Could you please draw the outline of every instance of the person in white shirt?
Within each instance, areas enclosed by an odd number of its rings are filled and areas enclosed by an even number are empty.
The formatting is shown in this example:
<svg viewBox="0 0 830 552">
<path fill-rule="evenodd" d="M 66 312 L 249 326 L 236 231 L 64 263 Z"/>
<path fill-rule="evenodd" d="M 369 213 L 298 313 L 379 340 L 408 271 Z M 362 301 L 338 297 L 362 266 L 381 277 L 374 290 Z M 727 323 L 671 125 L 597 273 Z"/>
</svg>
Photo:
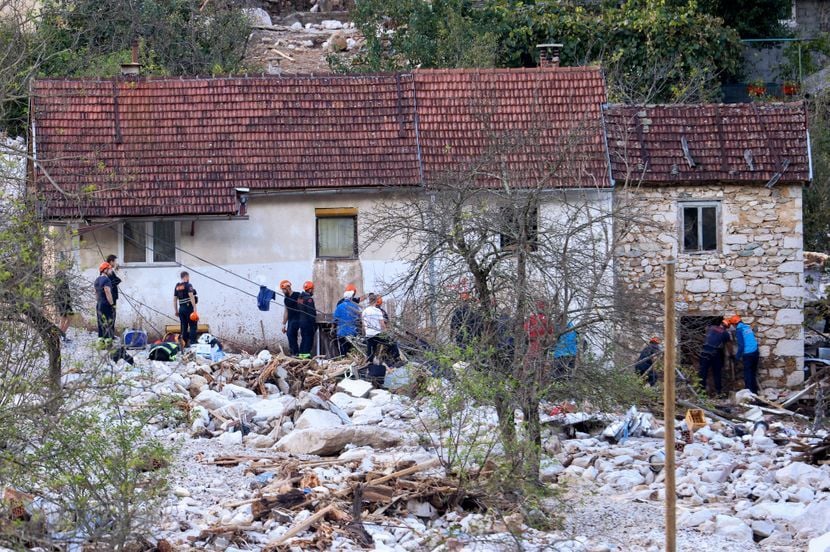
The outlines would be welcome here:
<svg viewBox="0 0 830 552">
<path fill-rule="evenodd" d="M 388 353 L 393 357 L 396 362 L 400 360 L 400 353 L 397 345 L 389 336 L 387 332 L 387 324 L 384 313 L 378 306 L 381 297 L 371 292 L 367 297 L 368 305 L 361 314 L 365 335 L 367 339 L 367 359 L 370 364 L 374 364 L 375 358 L 375 352 L 380 345 L 384 345 L 387 349 Z"/>
</svg>

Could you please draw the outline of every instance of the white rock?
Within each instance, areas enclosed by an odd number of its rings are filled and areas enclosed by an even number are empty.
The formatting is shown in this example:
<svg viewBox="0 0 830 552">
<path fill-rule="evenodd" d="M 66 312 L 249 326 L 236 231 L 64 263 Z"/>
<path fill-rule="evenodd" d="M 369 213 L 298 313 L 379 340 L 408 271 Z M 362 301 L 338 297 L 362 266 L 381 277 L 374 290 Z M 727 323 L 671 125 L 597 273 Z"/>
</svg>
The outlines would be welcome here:
<svg viewBox="0 0 830 552">
<path fill-rule="evenodd" d="M 791 494 L 790 498 L 798 502 L 806 503 L 810 503 L 815 499 L 815 494 L 813 490 L 809 488 L 805 487 L 799 487 L 795 492 Z"/>
<path fill-rule="evenodd" d="M 255 411 L 254 421 L 266 421 L 272 419 L 277 419 L 283 416 L 287 416 L 293 413 L 297 405 L 297 400 L 289 394 L 277 397 L 271 397 L 248 403 L 248 406 Z"/>
<path fill-rule="evenodd" d="M 336 389 L 354 397 L 361 398 L 367 397 L 369 393 L 373 390 L 373 386 L 370 382 L 362 380 L 355 380 L 347 378 L 339 382 Z"/>
<path fill-rule="evenodd" d="M 223 395 L 231 399 L 246 398 L 256 398 L 257 396 L 255 392 L 249 389 L 239 386 L 232 384 L 225 384 L 221 391 L 222 395 Z"/>
<path fill-rule="evenodd" d="M 242 10 L 247 16 L 249 20 L 252 25 L 261 26 L 272 26 L 272 21 L 268 12 L 261 8 L 248 8 Z"/>
<path fill-rule="evenodd" d="M 421 518 L 432 518 L 436 516 L 437 510 L 428 502 L 410 499 L 407 503 L 407 510 L 411 514 Z"/>
<path fill-rule="evenodd" d="M 267 435 L 251 434 L 245 436 L 243 440 L 246 446 L 253 448 L 268 448 L 272 447 L 275 443 L 275 439 Z"/>
<path fill-rule="evenodd" d="M 248 403 L 243 400 L 237 400 L 215 411 L 218 415 L 230 420 L 239 421 L 243 423 L 248 424 L 252 422 L 256 412 Z"/>
<path fill-rule="evenodd" d="M 374 404 L 371 400 L 367 399 L 357 398 L 342 392 L 338 392 L 333 394 L 329 400 L 344 411 L 348 415 L 352 415 L 356 411 L 365 408 Z"/>
<path fill-rule="evenodd" d="M 708 509 L 702 509 L 681 516 L 678 522 L 681 527 L 697 527 L 703 523 L 711 520 L 715 517 L 716 513 L 714 510 Z"/>
<path fill-rule="evenodd" d="M 191 396 L 196 396 L 204 390 L 208 388 L 208 381 L 204 377 L 196 374 L 190 376 L 189 383 L 187 387 L 191 394 Z"/>
<path fill-rule="evenodd" d="M 306 409 L 295 422 L 295 427 L 297 430 L 314 429 L 320 429 L 339 426 L 343 425 L 342 420 L 336 415 L 328 411 L 316 409 Z"/>
<path fill-rule="evenodd" d="M 190 491 L 186 488 L 184 487 L 178 486 L 173 488 L 173 494 L 178 497 L 190 497 L 191 495 Z"/>
<path fill-rule="evenodd" d="M 830 531 L 830 497 L 826 499 L 809 504 L 801 515 L 789 524 L 797 530 L 799 536 L 810 537 L 821 535 Z"/>
<path fill-rule="evenodd" d="M 775 480 L 779 483 L 786 486 L 795 485 L 800 485 L 812 487 L 824 478 L 824 474 L 817 468 L 803 462 L 793 462 L 775 472 Z"/>
<path fill-rule="evenodd" d="M 272 356 L 270 352 L 267 350 L 261 350 L 257 356 L 257 360 L 261 361 L 262 363 L 267 364 L 272 361 Z"/>
<path fill-rule="evenodd" d="M 752 522 L 751 527 L 754 534 L 764 538 L 769 537 L 773 533 L 775 529 L 775 525 L 767 521 L 761 520 L 756 520 Z"/>
<path fill-rule="evenodd" d="M 767 502 L 761 502 L 752 507 L 751 510 L 752 516 L 774 520 L 791 521 L 802 515 L 806 507 L 803 503 L 787 502 L 779 502 L 775 503 Z"/>
<path fill-rule="evenodd" d="M 726 515 L 716 515 L 715 530 L 717 534 L 739 541 L 746 542 L 753 542 L 753 533 L 751 528 L 739 518 Z"/>
<path fill-rule="evenodd" d="M 194 399 L 196 403 L 210 410 L 217 410 L 229 404 L 230 402 L 228 398 L 213 390 L 206 389 L 197 395 Z"/>
<path fill-rule="evenodd" d="M 814 538 L 809 541 L 808 552 L 830 552 L 830 532 L 828 532 L 819 537 Z"/>
<path fill-rule="evenodd" d="M 352 423 L 356 424 L 369 425 L 377 424 L 384 419 L 383 409 L 379 406 L 372 406 L 355 412 L 351 419 Z"/>
<path fill-rule="evenodd" d="M 335 30 L 342 29 L 344 26 L 342 22 L 337 20 L 323 20 L 320 24 L 323 29 L 330 30 Z"/>
<path fill-rule="evenodd" d="M 683 458 L 692 458 L 698 460 L 706 459 L 711 451 L 710 447 L 699 443 L 691 443 L 686 446 L 682 454 Z"/>
<path fill-rule="evenodd" d="M 238 431 L 233 432 L 225 432 L 220 435 L 216 440 L 222 445 L 227 447 L 240 446 L 242 445 L 243 437 L 242 433 Z"/>
<path fill-rule="evenodd" d="M 303 29 L 304 28 L 302 23 L 298 21 L 295 21 L 290 27 L 291 30 L 298 31 Z"/>
<path fill-rule="evenodd" d="M 387 448 L 399 444 L 403 437 L 399 432 L 384 428 L 371 426 L 341 426 L 322 429 L 315 429 L 295 430 L 278 441 L 274 447 L 275 450 L 297 454 L 316 454 L 321 456 L 339 454 L 349 443 L 359 446 L 370 446 L 377 449 Z"/>
</svg>

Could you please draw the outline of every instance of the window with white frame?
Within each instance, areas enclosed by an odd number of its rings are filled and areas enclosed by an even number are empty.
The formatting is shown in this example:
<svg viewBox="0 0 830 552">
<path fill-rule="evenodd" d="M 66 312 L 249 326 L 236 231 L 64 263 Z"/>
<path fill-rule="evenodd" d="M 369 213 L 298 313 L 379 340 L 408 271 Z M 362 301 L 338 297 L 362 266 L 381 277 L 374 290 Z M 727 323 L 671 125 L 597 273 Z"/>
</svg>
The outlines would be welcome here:
<svg viewBox="0 0 830 552">
<path fill-rule="evenodd" d="M 695 253 L 719 250 L 720 202 L 681 202 L 679 211 L 681 227 L 680 232 L 682 251 L 686 253 Z"/>
<path fill-rule="evenodd" d="M 135 221 L 124 223 L 121 228 L 122 261 L 126 264 L 174 263 L 176 259 L 176 232 L 175 221 Z"/>
</svg>

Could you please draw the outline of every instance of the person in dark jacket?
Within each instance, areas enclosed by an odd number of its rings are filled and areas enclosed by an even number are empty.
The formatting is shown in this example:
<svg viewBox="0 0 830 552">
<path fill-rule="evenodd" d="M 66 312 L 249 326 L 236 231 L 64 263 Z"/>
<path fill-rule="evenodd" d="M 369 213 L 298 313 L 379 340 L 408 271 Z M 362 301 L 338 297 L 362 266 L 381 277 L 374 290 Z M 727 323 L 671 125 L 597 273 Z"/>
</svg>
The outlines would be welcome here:
<svg viewBox="0 0 830 552">
<path fill-rule="evenodd" d="M 196 290 L 189 281 L 189 274 L 186 270 L 180 273 L 181 282 L 177 283 L 174 289 L 174 309 L 180 321 L 180 337 L 185 347 L 196 344 L 198 324 L 192 315 L 195 313 L 196 305 L 198 301 Z"/>
<path fill-rule="evenodd" d="M 117 256 L 112 254 L 107 256 L 106 261 L 111 267 L 111 273 L 109 277 L 112 284 L 113 306 L 113 325 L 115 322 L 115 318 L 117 314 L 117 304 L 119 297 L 119 286 L 122 281 L 115 271 L 118 267 Z"/>
<path fill-rule="evenodd" d="M 453 313 L 450 322 L 450 327 L 456 343 L 459 347 L 467 347 L 480 338 L 482 329 L 482 322 L 481 317 L 477 311 L 473 300 L 471 294 L 467 292 L 460 293 L 460 303 Z"/>
<path fill-rule="evenodd" d="M 699 373 L 700 384 L 705 392 L 707 385 L 708 375 L 711 370 L 717 395 L 722 395 L 722 371 L 724 364 L 724 353 L 725 345 L 730 341 L 730 337 L 727 327 L 726 321 L 708 326 L 703 346 L 700 356 Z"/>
<path fill-rule="evenodd" d="M 653 387 L 656 383 L 657 377 L 652 365 L 661 352 L 660 342 L 660 338 L 655 336 L 650 339 L 648 344 L 643 348 L 635 365 L 635 369 L 639 376 L 647 375 L 648 384 Z"/>
<path fill-rule="evenodd" d="M 96 314 L 98 330 L 98 337 L 102 339 L 113 339 L 115 335 L 114 322 L 114 300 L 112 292 L 112 283 L 110 279 L 112 273 L 112 269 L 108 262 L 103 262 L 99 267 L 99 276 L 94 282 L 94 286 L 96 297 Z"/>
<path fill-rule="evenodd" d="M 282 332 L 286 335 L 289 347 L 289 351 L 292 356 L 296 356 L 300 353 L 299 346 L 299 335 L 300 329 L 299 325 L 300 317 L 300 310 L 298 302 L 301 293 L 293 291 L 291 282 L 283 279 L 280 283 L 280 289 L 284 297 L 284 310 Z"/>
<path fill-rule="evenodd" d="M 299 346 L 299 358 L 310 358 L 316 330 L 316 319 L 317 315 L 316 306 L 313 298 L 314 284 L 310 281 L 306 281 L 303 287 L 304 291 L 300 295 L 297 301 L 300 312 L 299 323 L 299 327 L 301 340 Z"/>
<path fill-rule="evenodd" d="M 356 290 L 355 286 L 350 284 L 345 289 L 343 298 L 339 300 L 333 314 L 333 321 L 335 326 L 337 347 L 340 355 L 345 356 L 353 349 L 352 340 L 359 335 L 359 323 L 361 315 L 361 310 L 359 304 L 359 297 L 356 301 Z"/>
</svg>

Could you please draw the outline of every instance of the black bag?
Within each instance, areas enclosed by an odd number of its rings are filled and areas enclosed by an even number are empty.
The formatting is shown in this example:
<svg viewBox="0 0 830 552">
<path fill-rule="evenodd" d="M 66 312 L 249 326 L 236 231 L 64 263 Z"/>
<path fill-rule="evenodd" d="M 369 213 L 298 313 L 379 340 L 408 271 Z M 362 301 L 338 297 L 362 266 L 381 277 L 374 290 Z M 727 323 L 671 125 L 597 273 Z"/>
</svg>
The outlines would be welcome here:
<svg viewBox="0 0 830 552">
<path fill-rule="evenodd" d="M 128 354 L 124 346 L 120 346 L 114 350 L 111 354 L 111 360 L 117 363 L 121 359 L 125 360 L 129 365 L 134 365 L 134 358 Z"/>
<path fill-rule="evenodd" d="M 169 342 L 166 342 L 157 344 L 152 347 L 149 352 L 148 359 L 166 362 L 177 360 L 175 359 L 180 351 L 179 345 Z"/>
</svg>

